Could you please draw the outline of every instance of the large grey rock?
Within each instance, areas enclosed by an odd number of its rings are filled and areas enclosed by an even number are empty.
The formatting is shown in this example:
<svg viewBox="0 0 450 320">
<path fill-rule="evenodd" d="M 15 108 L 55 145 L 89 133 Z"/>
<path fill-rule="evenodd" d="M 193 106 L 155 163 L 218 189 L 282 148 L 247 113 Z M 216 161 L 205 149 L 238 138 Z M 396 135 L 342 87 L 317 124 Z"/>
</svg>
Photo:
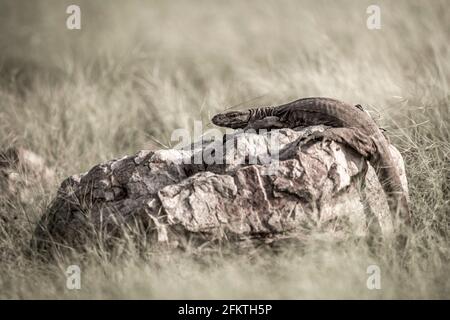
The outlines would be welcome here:
<svg viewBox="0 0 450 320">
<path fill-rule="evenodd" d="M 299 130 L 283 129 L 258 134 L 239 132 L 229 135 L 225 139 L 204 144 L 191 151 L 170 149 L 171 150 L 145 151 L 97 165 L 88 172 L 70 177 L 63 182 L 51 206 L 43 217 L 35 235 L 36 244 L 42 249 L 57 244 L 81 247 L 93 238 L 106 241 L 132 235 L 147 239 L 154 248 L 169 247 L 188 247 L 203 248 L 225 242 L 246 246 L 250 243 L 271 242 L 282 239 L 306 240 L 311 237 L 325 236 L 335 240 L 357 236 L 365 237 L 375 230 L 382 236 L 390 235 L 393 226 L 385 196 L 374 171 L 360 155 L 345 146 L 332 142 L 315 142 L 299 148 L 298 141 L 312 132 L 326 129 L 323 125 Z M 391 150 L 396 161 L 406 189 L 406 180 L 403 162 L 399 153 L 392 145 Z M 187 163 L 200 154 L 216 156 L 216 161 L 211 163 L 204 160 L 198 164 Z M 277 154 L 268 152 L 270 140 L 280 146 L 279 161 L 271 161 Z M 226 144 L 223 154 L 216 151 Z"/>
</svg>

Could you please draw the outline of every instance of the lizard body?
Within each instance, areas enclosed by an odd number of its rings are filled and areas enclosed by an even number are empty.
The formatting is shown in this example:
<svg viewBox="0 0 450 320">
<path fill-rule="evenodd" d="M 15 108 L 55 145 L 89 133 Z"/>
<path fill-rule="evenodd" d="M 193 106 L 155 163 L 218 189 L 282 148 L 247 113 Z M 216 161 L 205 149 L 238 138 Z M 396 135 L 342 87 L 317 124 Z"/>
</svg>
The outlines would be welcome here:
<svg viewBox="0 0 450 320">
<path fill-rule="evenodd" d="M 331 129 L 308 138 L 307 140 L 324 138 L 349 145 L 367 159 L 375 169 L 379 180 L 387 197 L 389 208 L 393 215 L 399 214 L 406 224 L 410 224 L 410 215 L 407 194 L 403 189 L 398 171 L 389 149 L 389 143 L 383 133 L 370 116 L 360 105 L 353 106 L 334 99 L 318 97 L 301 99 L 279 106 L 255 108 L 242 111 L 233 111 L 215 115 L 211 120 L 215 125 L 237 129 L 267 129 L 303 127 L 315 125 L 326 125 L 332 127 Z"/>
</svg>

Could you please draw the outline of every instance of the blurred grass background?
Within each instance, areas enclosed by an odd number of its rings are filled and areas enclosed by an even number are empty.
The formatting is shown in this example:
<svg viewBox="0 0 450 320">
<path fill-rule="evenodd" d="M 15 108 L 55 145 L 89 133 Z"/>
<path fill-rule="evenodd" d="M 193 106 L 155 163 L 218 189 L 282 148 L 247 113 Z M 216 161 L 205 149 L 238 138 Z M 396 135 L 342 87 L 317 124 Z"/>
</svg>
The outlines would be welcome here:
<svg viewBox="0 0 450 320">
<path fill-rule="evenodd" d="M 14 203 L 1 208 L 15 218 L 15 228 L 0 226 L 0 298 L 92 297 L 103 298 L 448 298 L 450 291 L 449 275 L 450 114 L 450 11 L 446 0 L 377 1 L 381 8 L 382 30 L 368 30 L 366 8 L 374 1 L 298 1 L 292 0 L 206 1 L 132 1 L 0 0 L 0 146 L 20 145 L 39 153 L 59 172 L 50 192 L 39 189 L 31 206 Z M 64 267 L 77 261 L 64 256 L 55 265 L 42 263 L 26 254 L 36 218 L 42 213 L 63 177 L 87 170 L 98 162 L 134 152 L 140 149 L 159 147 L 154 140 L 170 146 L 170 133 L 177 128 L 191 128 L 194 120 L 201 120 L 206 126 L 214 112 L 242 103 L 242 107 L 285 102 L 307 96 L 327 96 L 366 106 L 380 125 L 387 128 L 392 141 L 401 150 L 406 162 L 416 231 L 409 247 L 407 264 L 388 248 L 374 253 L 362 242 L 334 245 L 311 242 L 299 253 L 290 248 L 275 256 L 220 258 L 201 264 L 187 257 L 167 257 L 150 263 L 139 258 L 112 261 L 96 251 L 83 258 L 83 290 L 76 292 L 65 290 Z M 366 288 L 366 267 L 374 263 L 381 266 L 383 289 L 371 291 Z M 66 29 L 66 7 L 74 3 L 81 7 L 82 30 Z"/>
</svg>

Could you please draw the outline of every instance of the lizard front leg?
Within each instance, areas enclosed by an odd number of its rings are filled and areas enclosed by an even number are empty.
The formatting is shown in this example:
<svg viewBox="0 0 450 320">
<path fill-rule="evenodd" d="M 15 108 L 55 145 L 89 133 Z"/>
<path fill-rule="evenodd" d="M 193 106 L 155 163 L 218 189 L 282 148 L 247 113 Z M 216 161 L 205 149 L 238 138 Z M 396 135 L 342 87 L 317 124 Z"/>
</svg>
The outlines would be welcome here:
<svg viewBox="0 0 450 320">
<path fill-rule="evenodd" d="M 247 126 L 243 129 L 245 130 L 250 129 L 256 129 L 254 130 L 263 129 L 275 129 L 284 128 L 288 126 L 280 120 L 279 117 L 275 116 L 268 116 L 261 119 L 253 120 L 248 122 Z"/>
</svg>

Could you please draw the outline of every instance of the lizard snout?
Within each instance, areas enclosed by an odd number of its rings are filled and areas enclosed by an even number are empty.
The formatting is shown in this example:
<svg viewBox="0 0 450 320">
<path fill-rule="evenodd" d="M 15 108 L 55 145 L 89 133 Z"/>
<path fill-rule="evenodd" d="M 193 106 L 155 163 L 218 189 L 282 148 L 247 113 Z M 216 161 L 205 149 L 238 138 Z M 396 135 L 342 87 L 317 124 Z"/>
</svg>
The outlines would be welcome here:
<svg viewBox="0 0 450 320">
<path fill-rule="evenodd" d="M 250 112 L 248 111 L 230 111 L 232 112 L 222 113 L 217 114 L 211 119 L 212 123 L 218 126 L 225 127 L 233 128 L 234 129 L 238 128 L 242 128 L 246 126 L 250 117 Z"/>
</svg>

